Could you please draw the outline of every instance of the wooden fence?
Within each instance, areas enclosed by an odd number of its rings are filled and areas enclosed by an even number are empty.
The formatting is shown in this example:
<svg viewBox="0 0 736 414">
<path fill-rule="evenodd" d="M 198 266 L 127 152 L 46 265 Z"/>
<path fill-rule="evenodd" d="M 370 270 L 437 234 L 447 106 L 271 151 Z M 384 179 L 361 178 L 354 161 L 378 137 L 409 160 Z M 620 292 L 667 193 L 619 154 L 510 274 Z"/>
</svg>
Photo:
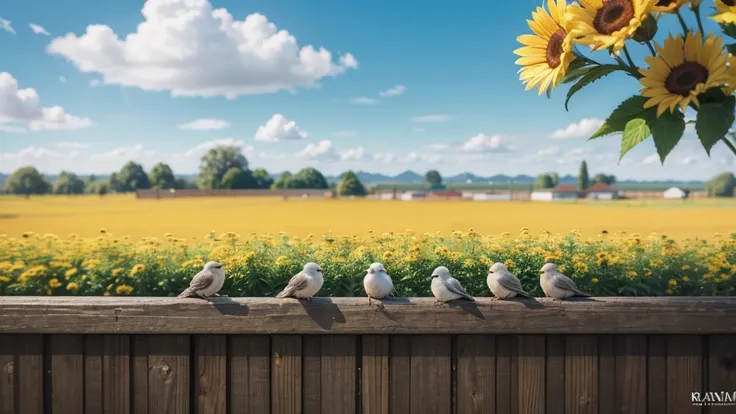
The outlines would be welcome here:
<svg viewBox="0 0 736 414">
<path fill-rule="evenodd" d="M 332 198 L 332 192 L 327 189 L 321 190 L 309 189 L 301 190 L 295 189 L 273 190 L 246 189 L 238 190 L 221 189 L 213 190 L 191 189 L 171 190 L 159 189 L 149 189 L 145 190 L 137 190 L 135 194 L 137 199 L 157 199 L 180 198 L 205 197 L 261 197 L 318 198 Z"/>
<path fill-rule="evenodd" d="M 397 298 L 369 307 L 365 298 L 316 298 L 312 303 L 264 298 L 216 298 L 212 304 L 197 299 L 68 297 L 44 298 L 0 297 L 0 414 L 149 413 L 343 414 L 638 413 L 735 413 L 736 405 L 697 405 L 702 401 L 736 393 L 736 298 L 596 298 L 561 302 L 544 299 L 499 301 L 483 298 L 476 303 L 437 305 L 429 298 Z"/>
</svg>

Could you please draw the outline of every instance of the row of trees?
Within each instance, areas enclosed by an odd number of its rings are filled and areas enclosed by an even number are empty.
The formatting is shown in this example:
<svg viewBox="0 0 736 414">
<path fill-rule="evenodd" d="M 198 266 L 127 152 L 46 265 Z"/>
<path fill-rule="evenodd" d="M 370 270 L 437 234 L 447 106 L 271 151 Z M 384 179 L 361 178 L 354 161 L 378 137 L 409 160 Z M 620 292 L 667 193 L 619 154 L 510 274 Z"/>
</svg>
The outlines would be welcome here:
<svg viewBox="0 0 736 414">
<path fill-rule="evenodd" d="M 616 181 L 616 177 L 613 175 L 608 175 L 600 173 L 594 176 L 591 181 L 589 174 L 586 161 L 582 161 L 577 179 L 577 187 L 581 192 L 595 184 L 602 183 L 600 184 L 613 185 Z M 559 183 L 559 175 L 554 172 L 542 173 L 538 176 L 534 187 L 538 189 L 547 189 L 556 187 Z"/>
</svg>

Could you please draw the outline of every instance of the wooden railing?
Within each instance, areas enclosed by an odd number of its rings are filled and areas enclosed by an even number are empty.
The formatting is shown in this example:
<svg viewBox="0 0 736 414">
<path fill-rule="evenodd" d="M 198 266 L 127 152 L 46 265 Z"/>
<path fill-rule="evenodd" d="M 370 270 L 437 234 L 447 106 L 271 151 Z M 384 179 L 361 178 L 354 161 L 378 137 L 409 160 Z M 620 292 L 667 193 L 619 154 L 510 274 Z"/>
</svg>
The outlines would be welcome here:
<svg viewBox="0 0 736 414">
<path fill-rule="evenodd" d="M 215 298 L 212 304 L 197 299 L 68 297 L 4 297 L 0 299 L 0 414 L 148 413 L 344 414 L 633 413 L 735 413 L 736 405 L 701 406 L 698 402 L 736 393 L 736 298 L 593 298 L 561 302 L 544 299 L 499 301 L 483 298 L 476 303 L 436 304 L 429 298 L 397 298 L 369 307 L 365 298 L 316 298 L 312 303 L 266 298 Z"/>
</svg>

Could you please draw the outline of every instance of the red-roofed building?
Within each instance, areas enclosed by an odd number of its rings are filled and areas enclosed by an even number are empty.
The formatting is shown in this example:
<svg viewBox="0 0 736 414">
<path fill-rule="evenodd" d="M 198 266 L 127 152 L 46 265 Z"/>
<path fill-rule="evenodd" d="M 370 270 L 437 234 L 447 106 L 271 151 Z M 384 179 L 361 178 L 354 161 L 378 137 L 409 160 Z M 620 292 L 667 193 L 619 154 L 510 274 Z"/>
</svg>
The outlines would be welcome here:
<svg viewBox="0 0 736 414">
<path fill-rule="evenodd" d="M 534 190 L 531 195 L 531 200 L 536 201 L 567 200 L 579 198 L 580 194 L 576 186 L 569 184 L 562 184 L 550 189 L 542 189 Z"/>
<path fill-rule="evenodd" d="M 618 198 L 618 192 L 612 186 L 602 183 L 597 183 L 584 191 L 585 198 L 590 199 L 595 199 L 610 200 Z"/>
</svg>

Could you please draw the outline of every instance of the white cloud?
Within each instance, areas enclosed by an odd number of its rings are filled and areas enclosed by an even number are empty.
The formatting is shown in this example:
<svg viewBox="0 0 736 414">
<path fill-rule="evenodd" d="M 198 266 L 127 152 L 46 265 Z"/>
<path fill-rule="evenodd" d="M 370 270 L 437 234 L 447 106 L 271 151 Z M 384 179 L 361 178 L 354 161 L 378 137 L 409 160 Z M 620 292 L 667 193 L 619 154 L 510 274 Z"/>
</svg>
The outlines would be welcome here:
<svg viewBox="0 0 736 414">
<path fill-rule="evenodd" d="M 365 149 L 362 147 L 358 147 L 356 148 L 352 148 L 347 150 L 340 153 L 340 159 L 343 161 L 360 161 L 364 158 L 365 154 Z"/>
<path fill-rule="evenodd" d="M 11 21 L 4 19 L 0 16 L 0 29 L 1 29 L 14 35 L 16 35 L 15 31 L 11 25 Z"/>
<path fill-rule="evenodd" d="M 648 156 L 642 159 L 641 164 L 644 165 L 651 165 L 660 163 L 660 159 L 659 155 L 655 153 Z"/>
<path fill-rule="evenodd" d="M 22 127 L 10 125 L 6 125 L 0 124 L 0 132 L 13 133 L 26 133 L 27 129 Z"/>
<path fill-rule="evenodd" d="M 434 151 L 442 151 L 447 150 L 450 146 L 447 144 L 429 144 L 431 145 L 427 145 L 427 149 Z"/>
<path fill-rule="evenodd" d="M 576 123 L 572 123 L 565 128 L 556 130 L 552 135 L 552 138 L 559 139 L 564 139 L 586 137 L 586 138 L 590 136 L 604 124 L 604 120 L 592 118 L 585 118 Z"/>
<path fill-rule="evenodd" d="M 89 145 L 84 143 L 68 141 L 64 141 L 56 143 L 56 146 L 60 148 L 71 149 L 85 149 L 89 148 Z"/>
<path fill-rule="evenodd" d="M 502 145 L 500 136 L 494 136 L 490 137 L 482 133 L 472 137 L 461 145 L 459 149 L 466 152 L 477 152 L 492 153 L 507 152 L 511 149 L 508 145 Z"/>
<path fill-rule="evenodd" d="M 285 30 L 280 30 L 264 16 L 258 13 L 251 14 L 241 21 L 235 19 L 225 8 L 214 9 L 208 0 L 147 0 L 141 10 L 144 20 L 137 25 L 136 32 L 121 37 L 108 26 L 100 24 L 89 25 L 83 35 L 68 34 L 54 39 L 46 48 L 49 53 L 62 56 L 74 64 L 81 72 L 102 74 L 103 83 L 138 87 L 145 90 L 170 91 L 173 96 L 222 96 L 233 98 L 239 95 L 261 94 L 314 86 L 321 78 L 338 76 L 349 69 L 356 69 L 359 62 L 348 52 L 334 63 L 332 53 L 322 47 L 316 49 L 311 45 L 300 48 L 295 37 Z"/>
<path fill-rule="evenodd" d="M 392 88 L 386 90 L 379 93 L 380 96 L 384 97 L 388 97 L 400 95 L 406 92 L 407 88 L 403 85 L 397 85 Z"/>
<path fill-rule="evenodd" d="M 538 151 L 537 153 L 539 156 L 546 157 L 557 155 L 561 153 L 561 148 L 557 146 L 549 146 L 551 147 L 544 148 Z"/>
<path fill-rule="evenodd" d="M 32 31 L 36 34 L 41 34 L 46 36 L 50 36 L 50 34 L 45 28 L 41 26 L 36 24 L 30 23 L 29 26 Z"/>
<path fill-rule="evenodd" d="M 59 80 L 61 83 L 65 83 L 67 82 L 67 78 L 63 76 L 61 76 L 60 75 Z"/>
<path fill-rule="evenodd" d="M 253 152 L 253 147 L 248 145 L 242 140 L 236 140 L 232 138 L 222 138 L 203 142 L 185 151 L 184 156 L 187 157 L 199 157 L 203 155 L 211 149 L 221 146 L 233 146 L 239 148 L 245 152 Z"/>
<path fill-rule="evenodd" d="M 197 119 L 188 123 L 177 125 L 177 128 L 184 130 L 207 131 L 220 130 L 228 128 L 231 124 L 223 120 L 213 119 Z"/>
<path fill-rule="evenodd" d="M 379 102 L 377 99 L 365 97 L 359 97 L 357 98 L 353 98 L 351 101 L 356 104 L 369 105 L 373 104 L 377 104 Z"/>
<path fill-rule="evenodd" d="M 92 126 L 93 122 L 89 119 L 75 116 L 66 113 L 62 106 L 40 107 L 40 99 L 36 91 L 32 88 L 18 89 L 18 82 L 8 72 L 0 72 L 0 124 L 7 123 L 27 123 L 31 130 L 37 131 L 46 130 L 70 130 L 86 128 Z"/>
<path fill-rule="evenodd" d="M 297 152 L 295 155 L 297 158 L 308 159 L 315 159 L 332 160 L 338 157 L 330 140 L 322 140 L 317 143 L 310 143 L 303 149 Z"/>
<path fill-rule="evenodd" d="M 289 121 L 283 114 L 274 114 L 264 125 L 260 126 L 255 135 L 254 139 L 257 141 L 275 142 L 289 140 L 297 140 L 306 138 L 308 134 L 302 131 L 294 121 Z"/>
<path fill-rule="evenodd" d="M 436 114 L 432 115 L 415 116 L 410 119 L 411 122 L 434 123 L 446 122 L 451 120 L 454 118 L 450 115 L 442 114 Z"/>
<path fill-rule="evenodd" d="M 567 154 L 568 156 L 577 157 L 589 154 L 593 151 L 589 148 L 584 148 L 580 147 L 578 148 L 574 148 L 568 151 Z"/>
<path fill-rule="evenodd" d="M 685 165 L 692 165 L 697 163 L 698 161 L 697 157 L 687 156 L 683 158 L 682 158 L 679 163 Z"/>
<path fill-rule="evenodd" d="M 358 135 L 358 131 L 354 130 L 339 130 L 341 131 L 336 131 L 332 133 L 333 136 L 343 138 L 352 137 Z"/>
</svg>

